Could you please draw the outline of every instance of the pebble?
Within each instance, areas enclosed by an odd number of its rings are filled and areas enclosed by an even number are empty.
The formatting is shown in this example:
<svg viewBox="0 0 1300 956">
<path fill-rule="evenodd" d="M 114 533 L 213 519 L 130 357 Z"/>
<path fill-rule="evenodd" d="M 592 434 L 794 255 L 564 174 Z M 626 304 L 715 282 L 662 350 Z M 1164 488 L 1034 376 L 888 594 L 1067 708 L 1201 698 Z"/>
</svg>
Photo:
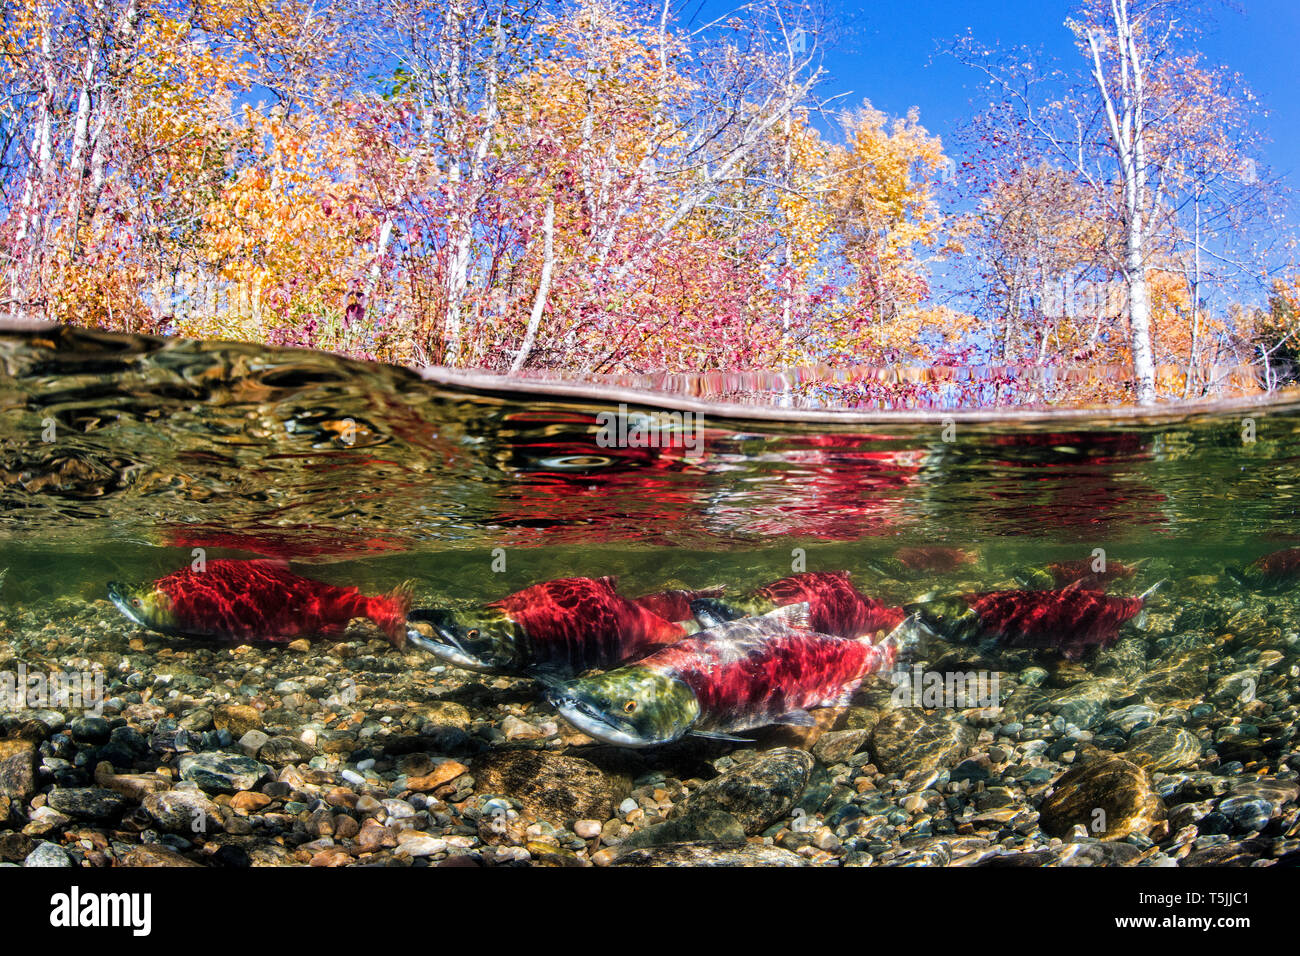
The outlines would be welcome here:
<svg viewBox="0 0 1300 956">
<path fill-rule="evenodd" d="M 182 756 L 179 767 L 181 778 L 196 783 L 203 790 L 210 793 L 231 793 L 253 789 L 258 782 L 270 773 L 267 767 L 244 755 L 220 752 Z"/>
<path fill-rule="evenodd" d="M 71 867 L 75 864 L 63 848 L 56 844 L 42 841 L 26 857 L 23 862 L 24 867 Z"/>
<path fill-rule="evenodd" d="M 313 645 L 216 649 L 132 633 L 128 639 L 102 626 L 102 608 L 75 612 L 108 643 L 113 701 L 100 716 L 58 711 L 0 714 L 0 820 L 0 864 L 71 866 L 466 865 L 622 866 L 687 864 L 1067 866 L 1269 865 L 1300 848 L 1299 640 L 1284 623 L 1300 606 L 1288 593 L 1261 599 L 1233 592 L 1199 632 L 1178 633 L 1173 612 L 1153 612 L 1149 629 L 1078 663 L 1035 652 L 960 648 L 962 658 L 1002 672 L 1006 689 L 998 706 L 957 711 L 892 707 L 887 686 L 868 682 L 845 711 L 819 711 L 817 732 L 798 737 L 779 727 L 756 732 L 757 748 L 693 742 L 657 752 L 600 746 L 566 728 L 513 677 L 470 677 L 452 668 L 420 666 L 354 622 L 347 639 L 316 654 Z"/>
</svg>

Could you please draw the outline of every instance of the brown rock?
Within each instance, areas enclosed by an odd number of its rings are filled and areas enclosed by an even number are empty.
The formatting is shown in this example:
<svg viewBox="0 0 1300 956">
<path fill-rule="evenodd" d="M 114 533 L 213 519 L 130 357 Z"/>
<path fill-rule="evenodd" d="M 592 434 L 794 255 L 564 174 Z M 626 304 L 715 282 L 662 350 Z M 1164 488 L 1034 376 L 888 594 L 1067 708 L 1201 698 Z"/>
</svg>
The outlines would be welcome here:
<svg viewBox="0 0 1300 956">
<path fill-rule="evenodd" d="M 239 791 L 230 797 L 230 805 L 232 809 L 246 813 L 255 813 L 263 809 L 272 802 L 272 798 L 265 794 L 253 791 Z"/>
<path fill-rule="evenodd" d="M 26 802 L 36 791 L 36 780 L 38 764 L 38 751 L 35 743 L 25 739 L 9 739 L 0 741 L 0 794 L 8 797 L 17 802 Z"/>
<path fill-rule="evenodd" d="M 324 798 L 331 806 L 352 809 L 357 805 L 358 795 L 350 789 L 343 787 L 334 787 L 325 793 Z"/>
<path fill-rule="evenodd" d="M 784 748 L 767 752 L 730 769 L 700 786 L 675 808 L 675 816 L 681 818 L 698 817 L 716 810 L 733 816 L 747 834 L 754 835 L 788 814 L 802 796 L 814 766 L 812 755 L 798 749 Z"/>
<path fill-rule="evenodd" d="M 467 708 L 460 704 L 452 701 L 436 701 L 429 704 L 424 712 L 426 719 L 435 725 L 451 727 L 464 730 L 472 723 L 472 717 Z"/>
<path fill-rule="evenodd" d="M 345 866 L 352 862 L 352 856 L 345 850 L 338 847 L 328 847 L 317 852 L 310 858 L 310 867 L 334 867 Z"/>
<path fill-rule="evenodd" d="M 797 854 L 781 848 L 752 843 L 740 846 L 712 844 L 700 842 L 675 844 L 661 847 L 634 849 L 613 855 L 612 863 L 621 866 L 724 867 L 741 866 L 766 866 L 803 867 L 808 863 Z M 592 860 L 597 865 L 607 865 L 610 860 Z"/>
<path fill-rule="evenodd" d="M 38 845 L 36 840 L 24 834 L 11 832 L 0 835 L 0 861 L 21 863 L 25 858 Z"/>
<path fill-rule="evenodd" d="M 467 772 L 469 768 L 453 760 L 448 760 L 437 766 L 430 772 L 424 775 L 415 777 L 408 777 L 407 786 L 410 790 L 418 792 L 426 792 L 434 790 Z"/>
<path fill-rule="evenodd" d="M 234 704 L 225 704 L 220 706 L 214 711 L 213 720 L 215 726 L 218 730 L 225 729 L 237 740 L 250 730 L 260 730 L 262 726 L 262 719 L 260 711 L 250 705 Z"/>
<path fill-rule="evenodd" d="M 1137 764 L 1119 757 L 1101 756 L 1067 772 L 1055 781 L 1051 792 L 1039 807 L 1041 828 L 1050 835 L 1063 837 L 1069 834 L 1075 825 L 1083 825 L 1089 834 L 1106 841 L 1121 840 L 1133 833 L 1147 834 L 1166 816 L 1163 801 L 1152 791 L 1147 772 Z"/>
<path fill-rule="evenodd" d="M 868 728 L 859 728 L 828 732 L 822 735 L 812 747 L 813 754 L 825 765 L 841 764 L 864 747 L 871 733 Z"/>
<path fill-rule="evenodd" d="M 201 865 L 186 858 L 179 853 L 161 844 L 150 844 L 133 847 L 118 859 L 118 866 L 133 867 L 195 867 Z"/>
<path fill-rule="evenodd" d="M 604 820 L 611 817 L 615 807 L 630 791 L 630 779 L 617 775 L 607 775 L 591 762 L 579 758 L 542 751 L 497 751 L 476 759 L 473 769 L 477 792 L 499 794 L 515 800 L 529 813 L 558 826 L 566 826 L 575 819 L 591 818 Z"/>
<path fill-rule="evenodd" d="M 884 714 L 872 732 L 871 751 L 877 766 L 885 773 L 904 773 L 916 770 L 931 770 L 954 765 L 963 757 L 975 738 L 974 730 L 937 714 L 911 707 L 894 710 Z"/>
<path fill-rule="evenodd" d="M 158 774 L 116 774 L 108 761 L 101 761 L 95 766 L 94 777 L 95 783 L 99 786 L 119 793 L 134 801 L 142 801 L 151 794 L 169 790 L 172 782 Z"/>
<path fill-rule="evenodd" d="M 1132 736 L 1123 757 L 1151 771 L 1167 771 L 1194 767 L 1201 755 L 1201 742 L 1195 735 L 1180 728 L 1150 727 L 1139 731 Z"/>
<path fill-rule="evenodd" d="M 358 845 L 362 851 L 371 852 L 387 847 L 395 847 L 397 843 L 396 836 L 372 818 L 366 820 L 362 825 L 357 837 Z"/>
</svg>

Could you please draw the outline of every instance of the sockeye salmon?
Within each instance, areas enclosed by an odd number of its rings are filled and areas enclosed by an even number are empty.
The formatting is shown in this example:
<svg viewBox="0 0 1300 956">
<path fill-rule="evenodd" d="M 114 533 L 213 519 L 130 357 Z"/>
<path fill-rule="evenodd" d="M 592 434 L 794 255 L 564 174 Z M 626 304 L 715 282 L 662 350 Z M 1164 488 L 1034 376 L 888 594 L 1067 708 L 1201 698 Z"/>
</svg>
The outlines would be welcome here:
<svg viewBox="0 0 1300 956">
<path fill-rule="evenodd" d="M 879 645 L 818 633 L 810 629 L 810 608 L 802 604 L 783 607 L 762 616 L 727 622 L 659 650 L 635 663 L 601 674 L 551 684 L 546 691 L 549 701 L 573 727 L 605 743 L 638 748 L 663 745 L 690 735 L 749 743 L 731 734 L 775 723 L 812 724 L 809 708 L 846 704 L 866 676 L 891 667 L 897 650 L 889 637 Z"/>
<path fill-rule="evenodd" d="M 690 604 L 696 600 L 720 597 L 724 590 L 721 586 L 699 590 L 673 589 L 656 592 L 631 599 L 635 603 L 664 619 L 673 622 L 691 621 L 695 616 Z"/>
<path fill-rule="evenodd" d="M 534 585 L 478 608 L 465 610 L 421 609 L 409 613 L 408 641 L 454 666 L 476 671 L 515 673 L 548 672 L 573 675 L 588 669 L 612 667 L 682 638 L 698 628 L 671 621 L 648 608 L 655 607 L 676 613 L 696 595 L 716 593 L 716 589 L 667 597 L 653 594 L 634 601 L 616 594 L 616 577 L 590 578 L 578 577 L 557 579 Z M 433 634 L 425 634 L 420 625 L 428 624 Z"/>
<path fill-rule="evenodd" d="M 1280 590 L 1294 583 L 1300 576 L 1300 548 L 1290 548 L 1268 554 L 1241 568 L 1227 567 L 1224 571 L 1240 585 L 1261 591 Z"/>
<path fill-rule="evenodd" d="M 803 572 L 778 580 L 759 589 L 748 597 L 726 602 L 705 598 L 691 603 L 701 626 L 713 627 L 725 622 L 765 614 L 776 608 L 804 603 L 809 605 L 810 629 L 823 634 L 854 639 L 894 629 L 906 616 L 902 608 L 890 606 L 861 594 L 853 584 L 847 572 Z"/>
<path fill-rule="evenodd" d="M 965 550 L 944 546 L 923 546 L 898 549 L 894 558 L 903 566 L 913 571 L 950 572 L 962 566 L 975 563 L 977 556 Z"/>
<path fill-rule="evenodd" d="M 917 627 L 951 641 L 962 642 L 993 640 L 1007 647 L 1057 650 L 1069 660 L 1078 660 L 1092 647 L 1106 648 L 1117 642 L 1121 625 L 1141 614 L 1152 594 L 1163 585 L 1163 580 L 1139 596 L 1118 598 L 1077 584 L 1058 590 L 1012 590 L 988 592 L 919 602 L 906 606 L 907 613 L 916 615 Z"/>
<path fill-rule="evenodd" d="M 400 647 L 406 633 L 405 616 L 411 602 L 406 584 L 385 596 L 366 596 L 355 587 L 338 587 L 294 574 L 283 561 L 273 559 L 251 560 L 215 559 L 207 562 L 204 570 L 182 569 L 150 583 L 139 584 L 108 583 L 109 598 L 124 615 L 141 626 L 162 633 L 222 640 L 286 642 L 298 637 L 339 635 L 353 618 L 368 618 Z"/>
<path fill-rule="evenodd" d="M 1071 561 L 1050 563 L 1042 567 L 1017 569 L 1012 575 L 1022 586 L 1037 589 L 1064 588 L 1076 583 L 1092 589 L 1101 589 L 1114 580 L 1132 578 L 1147 559 L 1127 565 L 1116 561 L 1107 561 L 1098 568 L 1096 560 L 1090 558 Z"/>
</svg>

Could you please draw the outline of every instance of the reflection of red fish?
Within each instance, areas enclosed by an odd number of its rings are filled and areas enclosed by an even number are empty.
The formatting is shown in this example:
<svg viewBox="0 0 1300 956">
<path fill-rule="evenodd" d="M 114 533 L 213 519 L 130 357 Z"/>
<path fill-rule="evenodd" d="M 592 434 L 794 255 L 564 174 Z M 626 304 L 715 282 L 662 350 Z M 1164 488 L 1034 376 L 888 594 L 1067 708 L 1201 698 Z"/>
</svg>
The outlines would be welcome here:
<svg viewBox="0 0 1300 956">
<path fill-rule="evenodd" d="M 809 604 L 809 622 L 814 631 L 835 636 L 856 638 L 896 627 L 906 616 L 901 608 L 890 606 L 861 594 L 853 584 L 847 571 L 830 572 L 803 572 L 778 580 L 755 591 L 751 596 L 727 603 L 709 600 L 697 601 L 692 606 L 702 625 L 711 626 L 742 616 L 763 615 L 778 607 L 805 603 Z"/>
<path fill-rule="evenodd" d="M 263 640 L 281 643 L 299 636 L 328 636 L 342 633 L 352 618 L 369 618 L 398 646 L 405 635 L 405 616 L 410 600 L 403 587 L 386 596 L 368 597 L 352 587 L 337 587 L 291 573 L 283 562 L 271 560 L 211 560 L 201 572 L 188 567 L 145 585 L 109 584 L 109 595 L 116 607 L 138 624 L 160 632 L 230 640 Z"/>
<path fill-rule="evenodd" d="M 1071 660 L 1078 660 L 1091 646 L 1108 647 L 1117 642 L 1119 628 L 1142 611 L 1157 586 L 1136 597 L 1112 597 L 1099 590 L 1090 590 L 1078 585 L 1050 591 L 1014 590 L 990 592 L 922 602 L 907 606 L 906 611 L 917 613 L 923 627 L 950 640 L 959 641 L 994 639 L 1009 647 L 1055 649 Z"/>
<path fill-rule="evenodd" d="M 899 549 L 896 554 L 897 560 L 910 570 L 921 571 L 949 572 L 963 565 L 974 563 L 976 559 L 975 555 L 962 549 L 940 546 L 924 546 Z"/>
<path fill-rule="evenodd" d="M 1239 583 L 1257 589 L 1272 589 L 1281 588 L 1300 578 L 1300 548 L 1290 548 L 1271 553 L 1260 558 L 1243 568 L 1226 568 L 1225 571 Z"/>
<path fill-rule="evenodd" d="M 296 526 L 281 528 L 255 525 L 244 530 L 205 524 L 172 529 L 167 532 L 167 544 L 176 547 L 221 548 L 283 559 L 341 556 L 352 558 L 366 554 L 404 550 L 405 544 L 392 538 L 366 537 L 338 529 L 324 527 Z"/>
<path fill-rule="evenodd" d="M 995 448 L 984 452 L 975 467 L 996 469 L 1001 474 L 1014 474 L 1017 479 L 998 482 L 987 493 L 997 506 L 995 516 L 1006 521 L 1018 532 L 1027 527 L 1077 527 L 1106 524 L 1114 521 L 1165 526 L 1167 519 L 1161 508 L 1167 496 L 1142 479 L 1142 463 L 1152 459 L 1152 438 L 1138 431 L 1083 431 L 1059 433 L 1030 433 L 1018 432 L 989 436 L 986 442 Z"/>
<path fill-rule="evenodd" d="M 479 608 L 467 610 L 423 609 L 412 612 L 408 638 L 413 644 L 458 667 L 482 671 L 529 672 L 538 670 L 575 673 L 591 668 L 612 667 L 687 636 L 687 629 L 616 593 L 615 577 L 554 579 L 524 589 Z M 431 625 L 436 634 L 431 637 L 418 630 L 420 621 Z M 661 595 L 649 595 L 650 603 L 674 603 Z"/>
</svg>

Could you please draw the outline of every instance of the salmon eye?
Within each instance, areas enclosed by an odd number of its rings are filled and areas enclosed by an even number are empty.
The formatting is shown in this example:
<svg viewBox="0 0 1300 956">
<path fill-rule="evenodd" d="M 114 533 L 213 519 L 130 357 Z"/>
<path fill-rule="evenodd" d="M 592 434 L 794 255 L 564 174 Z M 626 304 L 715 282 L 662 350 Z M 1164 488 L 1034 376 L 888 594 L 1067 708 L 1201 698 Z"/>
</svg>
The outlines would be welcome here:
<svg viewBox="0 0 1300 956">
<path fill-rule="evenodd" d="M 479 636 L 480 632 L 478 628 L 473 628 L 468 631 L 466 635 L 468 639 L 475 639 Z"/>
<path fill-rule="evenodd" d="M 624 712 L 630 714 L 636 711 L 638 705 L 636 700 L 627 700 L 623 707 Z"/>
<path fill-rule="evenodd" d="M 137 607 L 141 607 L 142 603 L 141 599 L 137 598 L 133 598 L 131 602 L 132 606 Z"/>
</svg>

